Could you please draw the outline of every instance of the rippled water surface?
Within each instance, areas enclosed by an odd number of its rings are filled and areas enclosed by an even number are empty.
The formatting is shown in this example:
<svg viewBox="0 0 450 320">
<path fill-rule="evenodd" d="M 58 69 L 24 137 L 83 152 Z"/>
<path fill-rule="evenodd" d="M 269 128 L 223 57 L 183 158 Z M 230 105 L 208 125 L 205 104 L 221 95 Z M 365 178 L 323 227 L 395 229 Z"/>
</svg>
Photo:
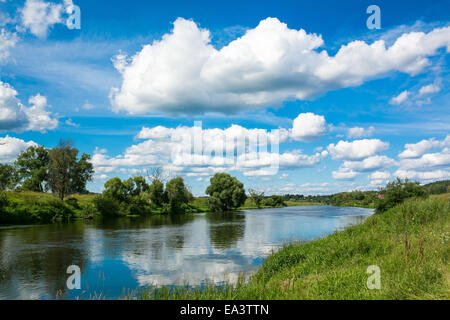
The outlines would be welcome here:
<svg viewBox="0 0 450 320">
<path fill-rule="evenodd" d="M 110 220 L 36 226 L 0 227 L 0 299 L 55 299 L 58 293 L 58 298 L 88 298 L 95 293 L 105 294 L 109 299 L 123 296 L 125 288 L 134 289 L 152 284 L 165 285 L 182 284 L 187 278 L 192 285 L 201 284 L 204 279 L 220 281 L 225 277 L 231 280 L 241 272 L 249 273 L 255 270 L 272 250 L 276 250 L 280 245 L 293 239 L 312 240 L 360 222 L 372 213 L 370 209 L 323 206 L 306 206 L 256 210 L 248 210 L 229 214 L 201 214 L 182 216 L 155 216 L 147 218 L 127 218 Z M 81 270 L 81 290 L 67 290 L 66 281 L 69 276 L 66 272 L 68 265 L 78 265 Z"/>
</svg>

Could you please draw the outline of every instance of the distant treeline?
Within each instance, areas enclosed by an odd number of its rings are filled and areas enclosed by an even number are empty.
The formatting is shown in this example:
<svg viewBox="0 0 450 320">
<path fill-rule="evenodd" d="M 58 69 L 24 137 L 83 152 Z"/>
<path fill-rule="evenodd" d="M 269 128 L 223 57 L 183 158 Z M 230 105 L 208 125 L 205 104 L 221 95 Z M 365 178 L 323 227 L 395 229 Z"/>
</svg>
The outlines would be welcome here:
<svg viewBox="0 0 450 320">
<path fill-rule="evenodd" d="M 442 180 L 444 181 L 439 181 L 427 184 L 424 186 L 428 191 L 431 194 L 442 194 L 450 192 L 450 180 Z"/>
<path fill-rule="evenodd" d="M 287 194 L 283 196 L 285 201 L 314 203 L 338 206 L 351 206 L 375 208 L 378 202 L 384 198 L 385 188 L 378 191 L 358 191 L 344 192 L 328 195 L 311 195 L 307 196 L 299 194 Z M 421 187 L 429 194 L 441 194 L 450 192 L 450 180 L 444 180 L 426 184 Z M 412 183 L 417 186 L 418 182 L 409 182 L 408 180 L 404 180 L 399 184 Z"/>
<path fill-rule="evenodd" d="M 329 195 L 311 195 L 307 196 L 301 195 L 292 195 L 290 194 L 284 195 L 284 200 L 287 201 L 301 202 L 323 204 L 327 205 L 342 206 L 375 207 L 375 202 L 378 196 L 379 192 L 377 191 L 352 191 L 350 192 L 345 192 Z"/>
</svg>

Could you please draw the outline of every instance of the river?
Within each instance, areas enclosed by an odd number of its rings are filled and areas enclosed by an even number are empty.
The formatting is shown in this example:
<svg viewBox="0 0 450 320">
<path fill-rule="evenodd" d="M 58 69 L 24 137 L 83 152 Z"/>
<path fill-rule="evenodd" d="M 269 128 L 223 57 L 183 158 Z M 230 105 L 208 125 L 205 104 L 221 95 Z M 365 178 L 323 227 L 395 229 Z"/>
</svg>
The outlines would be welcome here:
<svg viewBox="0 0 450 320">
<path fill-rule="evenodd" d="M 239 273 L 251 274 L 273 250 L 292 240 L 312 240 L 361 222 L 372 213 L 372 209 L 324 206 L 302 206 L 281 208 L 242 211 L 224 214 L 200 214 L 181 216 L 153 216 L 145 218 L 127 218 L 93 221 L 80 221 L 64 224 L 0 227 L 0 299 L 88 299 L 100 293 L 108 298 L 123 298 L 125 288 L 134 289 L 151 285 L 181 285 L 188 281 L 190 285 L 201 285 L 206 280 L 219 283 L 225 279 L 233 282 Z M 66 283 L 69 276 L 66 269 L 71 265 L 79 266 L 81 289 L 68 289 Z"/>
</svg>

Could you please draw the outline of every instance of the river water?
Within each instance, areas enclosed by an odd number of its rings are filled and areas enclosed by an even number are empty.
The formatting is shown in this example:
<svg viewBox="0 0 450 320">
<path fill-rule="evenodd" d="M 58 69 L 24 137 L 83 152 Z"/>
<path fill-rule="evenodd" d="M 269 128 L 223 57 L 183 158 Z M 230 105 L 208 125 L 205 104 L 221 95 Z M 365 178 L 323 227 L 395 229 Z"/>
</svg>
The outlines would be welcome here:
<svg viewBox="0 0 450 320">
<path fill-rule="evenodd" d="M 200 214 L 181 216 L 154 216 L 146 218 L 126 218 L 96 221 L 79 221 L 74 223 L 31 226 L 0 227 L 0 299 L 89 299 L 100 293 L 108 298 L 122 298 L 126 288 L 131 290 L 152 285 L 184 285 L 187 281 L 191 285 L 201 285 L 206 280 L 210 282 L 233 281 L 240 273 L 251 274 L 273 250 L 292 240 L 312 240 L 361 222 L 372 213 L 371 209 L 324 206 L 303 206 L 270 209 L 250 210 L 224 214 Z M 66 269 L 71 265 L 79 266 L 81 289 L 68 289 L 66 283 L 69 276 Z"/>
</svg>

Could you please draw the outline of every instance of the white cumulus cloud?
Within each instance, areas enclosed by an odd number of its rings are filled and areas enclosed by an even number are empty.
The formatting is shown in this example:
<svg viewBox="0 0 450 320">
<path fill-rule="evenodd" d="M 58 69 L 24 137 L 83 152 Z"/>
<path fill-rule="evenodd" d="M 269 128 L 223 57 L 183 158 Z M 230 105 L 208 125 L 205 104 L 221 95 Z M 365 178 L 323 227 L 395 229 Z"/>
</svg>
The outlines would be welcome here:
<svg viewBox="0 0 450 320">
<path fill-rule="evenodd" d="M 405 144 L 405 150 L 399 155 L 400 161 L 398 170 L 393 174 L 399 177 L 423 180 L 434 180 L 447 179 L 450 175 L 450 136 L 448 135 L 444 140 L 437 140 L 433 138 L 427 140 L 423 140 L 415 144 Z M 433 152 L 426 153 L 433 149 L 440 149 Z"/>
<path fill-rule="evenodd" d="M 9 32 L 6 30 L 2 28 L 0 32 L 0 64 L 4 63 L 8 58 L 10 55 L 10 49 L 14 47 L 18 40 L 17 34 Z"/>
<path fill-rule="evenodd" d="M 337 170 L 332 172 L 333 178 L 337 180 L 351 180 L 358 176 L 364 172 L 370 172 L 386 168 L 390 167 L 396 164 L 394 160 L 386 156 L 374 155 L 376 156 L 371 156 L 359 161 L 344 161 L 342 165 Z M 380 175 L 385 173 L 384 172 L 378 171 L 371 175 L 372 179 L 377 180 L 381 179 Z"/>
<path fill-rule="evenodd" d="M 290 135 L 291 138 L 297 141 L 303 141 L 307 142 L 318 138 L 324 134 L 327 130 L 326 126 L 326 122 L 324 116 L 316 115 L 312 113 L 301 113 L 298 117 L 294 119 L 293 124 Z"/>
<path fill-rule="evenodd" d="M 332 177 L 337 180 L 352 180 L 360 174 L 360 173 L 345 167 L 340 167 L 338 170 L 332 171 Z"/>
<path fill-rule="evenodd" d="M 22 28 L 29 31 L 36 36 L 40 38 L 46 38 L 50 29 L 56 24 L 66 24 L 67 14 L 72 13 L 73 1 L 71 0 L 63 0 L 59 3 L 48 2 L 41 0 L 27 0 L 23 8 L 20 9 Z"/>
<path fill-rule="evenodd" d="M 433 93 L 436 93 L 440 91 L 440 87 L 439 86 L 434 84 L 429 84 L 431 85 L 427 85 L 420 88 L 419 93 L 418 95 L 420 96 Z"/>
<path fill-rule="evenodd" d="M 447 135 L 445 139 L 441 141 L 437 140 L 434 138 L 429 139 L 425 139 L 417 143 L 413 144 L 405 144 L 405 150 L 400 153 L 398 157 L 402 159 L 411 158 L 416 158 L 421 156 L 425 153 L 433 148 L 446 147 L 450 147 L 450 135 Z"/>
<path fill-rule="evenodd" d="M 390 101 L 391 104 L 398 105 L 406 102 L 410 93 L 409 91 L 405 90 L 398 95 L 392 98 Z"/>
<path fill-rule="evenodd" d="M 363 172 L 377 170 L 382 168 L 386 168 L 392 166 L 396 164 L 394 160 L 386 156 L 382 156 L 376 155 L 378 156 L 372 156 L 365 159 L 361 161 L 345 161 L 343 165 L 345 167 L 359 172 Z"/>
<path fill-rule="evenodd" d="M 58 23 L 63 23 L 62 14 L 64 12 L 64 8 L 62 4 L 55 4 L 50 2 L 46 2 L 41 0 L 27 0 L 24 7 L 21 10 L 21 19 L 23 27 L 29 30 L 33 34 L 39 37 L 43 38 L 47 37 L 48 31 L 52 26 Z"/>
<path fill-rule="evenodd" d="M 286 100 L 309 99 L 331 90 L 358 85 L 372 78 L 381 76 L 391 71 L 400 71 L 414 76 L 430 64 L 428 57 L 438 54 L 438 49 L 444 47 L 450 51 L 450 28 L 437 28 L 428 33 L 414 32 L 403 34 L 388 48 L 382 39 L 370 44 L 361 41 L 353 41 L 341 47 L 335 56 L 329 56 L 325 50 L 319 50 L 324 43 L 321 36 L 301 30 L 292 29 L 275 18 L 267 18 L 238 38 L 218 50 L 211 43 L 210 31 L 201 28 L 193 21 L 178 18 L 174 23 L 172 31 L 153 43 L 146 45 L 131 58 L 121 54 L 113 59 L 115 67 L 122 74 L 122 86 L 111 90 L 110 98 L 114 111 L 125 111 L 131 114 L 183 114 L 212 112 L 229 113 L 267 107 L 279 107 Z"/>
<path fill-rule="evenodd" d="M 110 157 L 104 152 L 99 152 L 97 148 L 92 160 L 97 172 L 106 173 L 115 171 L 121 168 L 159 166 L 165 167 L 166 170 L 190 176 L 207 176 L 216 172 L 229 171 L 239 171 L 248 176 L 256 176 L 273 175 L 279 170 L 284 170 L 313 167 L 328 155 L 328 151 L 324 150 L 310 155 L 305 154 L 300 150 L 293 150 L 280 153 L 278 143 L 284 142 L 288 139 L 290 130 L 284 129 L 268 130 L 256 128 L 248 129 L 238 125 L 232 125 L 225 129 L 216 128 L 210 129 L 203 129 L 197 126 L 192 127 L 180 126 L 173 128 L 158 126 L 150 128 L 145 127 L 138 133 L 137 138 L 145 140 L 127 148 L 124 153 L 114 157 Z"/>
<path fill-rule="evenodd" d="M 375 130 L 376 129 L 372 126 L 368 127 L 370 128 L 357 127 L 353 127 L 348 129 L 347 132 L 347 137 L 352 138 L 357 138 L 368 137 L 372 136 Z"/>
<path fill-rule="evenodd" d="M 378 139 L 363 139 L 361 140 L 355 140 L 351 142 L 341 140 L 336 144 L 329 144 L 328 149 L 333 159 L 338 160 L 360 160 L 372 156 L 389 148 L 389 143 L 382 141 Z"/>
<path fill-rule="evenodd" d="M 45 109 L 48 107 L 46 97 L 40 95 L 40 94 L 30 97 L 29 102 L 30 106 L 28 107 L 24 106 L 17 97 L 18 94 L 16 90 L 8 84 L 0 81 L 0 131 L 14 131 L 21 132 L 27 130 L 45 132 L 54 129 L 58 126 L 58 120 L 51 115 L 53 114 Z"/>
<path fill-rule="evenodd" d="M 16 138 L 8 136 L 0 137 L 0 163 L 9 163 L 14 161 L 20 153 L 26 149 L 31 146 L 37 146 L 36 142 L 30 141 L 26 142 L 26 141 Z"/>
</svg>

